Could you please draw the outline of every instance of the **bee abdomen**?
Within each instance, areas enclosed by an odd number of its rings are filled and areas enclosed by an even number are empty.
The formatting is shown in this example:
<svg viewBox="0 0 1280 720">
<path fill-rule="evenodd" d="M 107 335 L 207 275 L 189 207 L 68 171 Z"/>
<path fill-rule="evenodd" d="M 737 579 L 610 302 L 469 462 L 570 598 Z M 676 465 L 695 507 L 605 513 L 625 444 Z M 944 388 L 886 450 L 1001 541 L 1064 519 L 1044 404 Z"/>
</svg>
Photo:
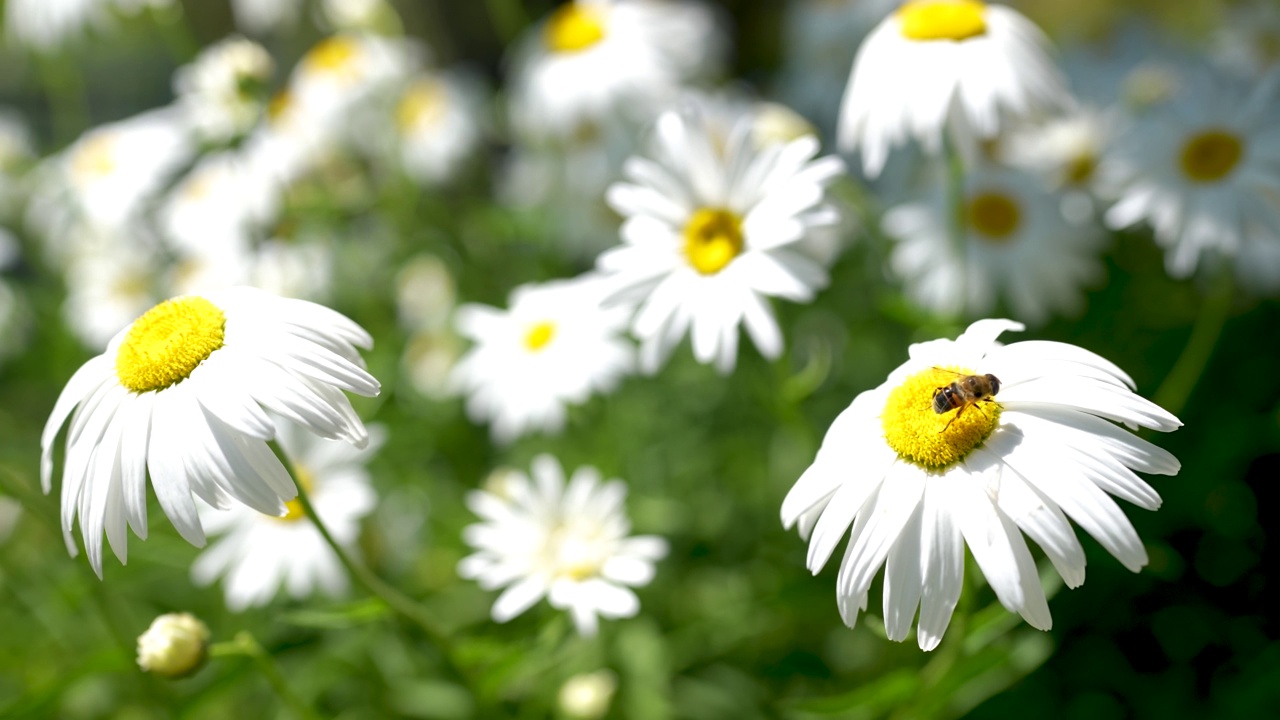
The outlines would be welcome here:
<svg viewBox="0 0 1280 720">
<path fill-rule="evenodd" d="M 939 388 L 933 397 L 933 408 L 936 414 L 941 414 L 946 413 L 954 407 L 954 402 L 952 398 L 953 390 L 949 387 Z"/>
</svg>

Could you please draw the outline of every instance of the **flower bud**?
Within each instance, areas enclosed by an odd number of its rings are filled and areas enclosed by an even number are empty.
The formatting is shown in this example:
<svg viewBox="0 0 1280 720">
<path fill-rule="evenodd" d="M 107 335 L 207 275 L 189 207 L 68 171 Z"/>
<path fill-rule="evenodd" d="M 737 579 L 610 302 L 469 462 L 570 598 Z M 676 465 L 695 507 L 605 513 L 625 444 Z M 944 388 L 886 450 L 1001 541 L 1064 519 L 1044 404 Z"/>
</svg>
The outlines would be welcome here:
<svg viewBox="0 0 1280 720">
<path fill-rule="evenodd" d="M 206 659 L 210 634 L 208 627 L 191 613 L 171 613 L 158 616 L 148 629 L 138 639 L 138 664 L 142 670 L 170 678 L 181 678 L 192 674 L 202 666 Z"/>
</svg>

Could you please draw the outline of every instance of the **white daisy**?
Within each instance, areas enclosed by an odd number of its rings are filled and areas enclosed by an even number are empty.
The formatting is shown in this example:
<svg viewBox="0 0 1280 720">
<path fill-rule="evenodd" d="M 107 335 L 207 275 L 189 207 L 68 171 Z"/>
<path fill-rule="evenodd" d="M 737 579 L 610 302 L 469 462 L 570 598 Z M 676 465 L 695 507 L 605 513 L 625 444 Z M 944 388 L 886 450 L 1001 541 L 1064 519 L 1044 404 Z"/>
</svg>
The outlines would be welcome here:
<svg viewBox="0 0 1280 720">
<path fill-rule="evenodd" d="M 975 0 L 908 0 L 872 31 L 858 51 L 843 102 L 838 134 L 841 147 L 861 150 L 864 172 L 869 176 L 879 175 L 891 147 L 900 145 L 911 135 L 930 152 L 939 151 L 944 131 L 952 133 L 961 148 L 967 148 L 973 135 L 984 139 L 996 135 L 1004 115 L 1021 116 L 1062 103 L 1067 97 L 1063 80 L 1046 53 L 1046 39 L 1032 23 L 1012 9 Z"/>
<path fill-rule="evenodd" d="M 1006 320 L 981 320 L 954 341 L 944 339 L 911 345 L 908 361 L 894 370 L 880 387 L 861 393 L 833 422 L 813 463 L 784 499 L 781 515 L 787 529 L 798 523 L 802 537 L 810 539 L 807 565 L 816 575 L 844 535 L 850 538 L 837 579 L 837 601 L 842 618 L 850 628 L 867 605 L 872 578 L 884 564 L 884 619 L 888 638 L 901 642 L 908 635 L 919 607 L 918 642 L 923 650 L 935 648 L 943 636 L 961 592 L 966 544 L 1001 603 L 1040 630 L 1051 627 L 1050 613 L 1024 533 L 1038 544 L 1070 588 L 1084 581 L 1085 555 L 1067 518 L 1073 519 L 1132 572 L 1147 564 L 1147 551 L 1112 495 L 1153 511 L 1161 504 L 1158 494 L 1133 471 L 1174 475 L 1181 466 L 1170 453 L 1107 421 L 1168 432 L 1182 425 L 1175 417 L 1132 392 L 1132 380 L 1107 360 L 1073 345 L 1042 340 L 1001 345 L 995 340 L 1005 330 L 1022 330 L 1021 324 Z M 954 389 L 969 386 L 968 376 L 988 380 L 992 395 L 954 410 L 946 409 Z"/>
<path fill-rule="evenodd" d="M 499 473 L 487 489 L 469 492 L 466 505 L 484 521 L 465 528 L 463 540 L 478 551 L 459 562 L 458 571 L 463 578 L 476 580 L 485 590 L 506 588 L 490 610 L 494 621 L 506 623 L 545 597 L 554 608 L 568 610 L 580 634 L 595 635 L 599 616 L 611 619 L 636 616 L 640 602 L 630 588 L 648 585 L 654 574 L 654 563 L 666 555 L 667 543 L 657 536 L 628 536 L 630 525 L 624 506 L 627 488 L 621 480 L 602 481 L 601 473 L 590 465 L 576 469 L 566 488 L 562 465 L 550 455 L 539 455 L 532 463 L 533 482 L 522 472 L 512 470 Z"/>
<path fill-rule="evenodd" d="M 222 511 L 199 506 L 201 521 L 208 532 L 222 536 L 197 557 L 190 572 L 197 585 L 210 585 L 221 576 L 228 608 L 234 611 L 269 603 L 283 586 L 294 599 L 306 598 L 319 589 L 332 596 L 340 596 L 347 590 L 347 578 L 340 561 L 306 514 L 298 499 L 286 502 L 287 513 L 282 516 L 267 515 L 241 505 Z M 296 424 L 276 419 L 277 438 L 297 481 L 302 484 L 315 511 L 337 542 L 349 550 L 358 540 L 361 519 L 375 507 L 376 499 L 365 464 L 382 444 L 386 436 L 380 427 L 370 426 L 370 442 L 362 449 L 340 441 L 321 439 Z"/>
<path fill-rule="evenodd" d="M 1115 144 L 1114 151 L 1105 157 L 1102 168 L 1119 184 L 1119 200 L 1105 215 L 1106 224 L 1118 229 L 1146 221 L 1152 225 L 1156 241 L 1166 249 L 1166 268 L 1171 275 L 1184 278 L 1194 272 L 1202 253 L 1214 251 L 1230 257 L 1241 254 L 1246 244 L 1257 242 L 1280 242 L 1280 205 L 1271 196 L 1280 192 L 1280 74 L 1275 73 L 1249 90 L 1222 78 L 1203 77 L 1166 106 L 1141 118 Z"/>
<path fill-rule="evenodd" d="M 705 73 L 716 63 L 723 44 L 709 9 L 701 4 L 650 0 L 575 0 L 559 6 L 546 21 L 534 27 L 517 48 L 511 94 L 510 116 L 513 127 L 529 139 L 568 139 L 616 115 L 647 121 L 660 103 L 673 97 L 680 85 L 699 74 Z"/>
<path fill-rule="evenodd" d="M 68 326 L 86 348 L 98 351 L 104 349 L 121 330 L 158 301 L 157 292 L 161 258 L 147 234 L 139 232 L 126 238 L 115 234 L 105 234 L 93 240 L 80 241 L 78 249 L 70 258 L 63 274 L 68 290 L 61 312 Z"/>
<path fill-rule="evenodd" d="M 1096 221 L 1096 198 L 1106 185 L 1098 170 L 1102 158 L 1109 150 L 1110 142 L 1124 121 L 1117 113 L 1080 105 L 1059 116 L 1046 121 L 1016 128 L 1000 141 L 998 150 L 1001 160 L 1009 164 L 1038 174 L 1054 189 L 1061 193 L 1060 208 L 1065 218 L 1079 227 Z"/>
<path fill-rule="evenodd" d="M 212 506 L 225 509 L 232 498 L 262 513 L 283 515 L 297 488 L 266 443 L 277 435 L 266 410 L 299 423 L 319 436 L 365 446 L 369 436 L 342 390 L 368 396 L 377 395 L 380 384 L 365 371 L 356 347 L 370 347 L 370 335 L 344 315 L 308 302 L 277 297 L 253 288 L 234 288 L 199 296 L 179 297 L 157 305 L 115 336 L 104 353 L 86 362 L 68 382 L 57 401 L 42 435 L 41 475 L 45 493 L 51 489 L 54 441 L 70 416 L 62 491 L 62 525 L 69 552 L 77 552 L 70 532 L 78 514 L 90 564 L 101 577 L 103 534 L 122 563 L 127 559 L 126 522 L 140 538 L 146 538 L 146 480 L 149 474 L 159 504 L 184 539 L 200 547 L 206 541 L 191 493 Z"/>
<path fill-rule="evenodd" d="M 629 315 L 625 308 L 604 308 L 601 304 L 606 289 L 596 276 L 584 276 L 577 279 L 522 286 L 512 292 L 506 311 L 477 304 L 459 306 L 454 320 L 459 333 L 476 343 L 451 371 L 451 386 L 468 395 L 467 412 L 474 422 L 490 422 L 495 441 L 505 444 L 530 431 L 558 432 L 564 425 L 567 405 L 582 403 L 592 394 L 610 392 L 634 366 L 634 348 L 622 335 Z"/>
<path fill-rule="evenodd" d="M 215 143 L 227 141 L 247 131 L 258 121 L 264 108 L 266 84 L 275 68 L 272 58 L 262 46 L 245 38 L 232 36 L 204 49 L 191 64 L 177 69 L 174 79 L 174 89 L 188 122 L 200 136 Z"/>
<path fill-rule="evenodd" d="M 630 182 L 614 184 L 607 192 L 608 202 L 626 219 L 620 231 L 623 244 L 602 254 L 597 263 L 619 298 L 644 300 L 631 328 L 642 341 L 641 366 L 646 372 L 655 372 L 689 330 L 696 359 L 730 372 L 736 363 L 739 325 L 743 324 L 761 354 L 775 359 L 784 347 L 781 333 L 765 298 L 774 296 L 805 303 L 828 281 L 823 267 L 794 249 L 814 228 L 837 223 L 840 215 L 826 203 L 826 185 L 843 172 L 843 164 L 835 156 L 814 160 L 820 146 L 812 135 L 755 149 L 750 142 L 751 123 L 744 119 L 721 142 L 704 117 L 668 111 L 657 120 L 655 159 L 632 157 L 623 169 Z"/>
<path fill-rule="evenodd" d="M 984 316 L 996 307 L 998 297 L 1004 299 L 1017 318 L 1040 324 L 1053 314 L 1077 311 L 1082 303 L 1081 288 L 1099 279 L 1104 269 L 1098 256 L 1105 236 L 1094 229 L 1083 229 L 1069 224 L 1060 212 L 1056 199 L 1043 188 L 1036 177 L 1012 169 L 980 168 L 966 175 L 964 195 L 964 231 L 959 248 L 953 239 L 946 192 L 939 190 L 930 202 L 908 204 L 892 208 L 883 215 L 883 230 L 895 240 L 889 263 L 894 273 L 905 280 L 907 296 L 932 312 L 951 315 Z"/>
<path fill-rule="evenodd" d="M 251 34 L 263 34 L 285 30 L 294 26 L 301 14 L 302 0 L 230 0 L 236 26 Z"/>
<path fill-rule="evenodd" d="M 480 142 L 480 95 L 477 87 L 469 78 L 445 72 L 429 72 L 420 74 L 411 81 L 400 98 L 395 112 L 400 161 L 406 172 L 420 183 L 436 184 L 449 180 Z"/>
<path fill-rule="evenodd" d="M 174 0 L 9 0 L 5 4 L 5 34 L 16 43 L 46 52 L 51 51 L 87 27 L 101 27 L 108 24 L 112 10 L 134 15 L 145 8 L 162 8 L 171 5 Z"/>
</svg>

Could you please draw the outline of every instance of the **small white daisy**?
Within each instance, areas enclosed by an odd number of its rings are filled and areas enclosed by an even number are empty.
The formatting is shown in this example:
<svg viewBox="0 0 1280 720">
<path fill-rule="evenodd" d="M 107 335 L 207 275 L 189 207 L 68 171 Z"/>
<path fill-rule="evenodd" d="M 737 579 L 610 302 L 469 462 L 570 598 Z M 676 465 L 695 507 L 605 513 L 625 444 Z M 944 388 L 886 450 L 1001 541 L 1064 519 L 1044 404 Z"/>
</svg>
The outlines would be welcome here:
<svg viewBox="0 0 1280 720">
<path fill-rule="evenodd" d="M 112 10 L 134 15 L 145 8 L 163 8 L 172 4 L 174 0 L 8 0 L 5 4 L 5 33 L 13 42 L 44 52 L 52 51 L 72 37 L 87 28 L 98 28 L 106 26 L 110 22 Z"/>
<path fill-rule="evenodd" d="M 679 87 L 694 76 L 705 73 L 717 62 L 723 43 L 708 8 L 696 3 L 647 0 L 573 0 L 559 6 L 546 21 L 536 26 L 517 48 L 511 94 L 511 123 L 522 135 L 537 140 L 549 138 L 567 139 L 585 132 L 609 118 L 618 115 L 646 122 L 661 102 L 671 99 Z"/>
<path fill-rule="evenodd" d="M 930 153 L 939 151 L 944 132 L 950 132 L 962 149 L 968 147 L 973 136 L 989 139 L 1000 130 L 1003 115 L 1021 116 L 1063 103 L 1068 97 L 1062 77 L 1047 55 L 1045 37 L 1030 21 L 1012 9 L 975 0 L 907 0 L 870 33 L 857 53 L 843 102 L 838 134 L 841 148 L 861 150 L 864 172 L 869 176 L 879 175 L 891 148 L 913 136 Z"/>
<path fill-rule="evenodd" d="M 230 0 L 236 26 L 251 34 L 263 34 L 282 31 L 292 28 L 297 22 L 301 14 L 302 0 Z"/>
<path fill-rule="evenodd" d="M 398 102 L 395 114 L 401 164 L 410 176 L 422 183 L 437 184 L 452 178 L 465 159 L 475 150 L 481 139 L 480 126 L 480 95 L 475 83 L 466 77 L 444 72 L 421 73 L 408 84 Z"/>
<path fill-rule="evenodd" d="M 1229 257 L 1241 254 L 1246 243 L 1280 241 L 1280 203 L 1275 200 L 1280 188 L 1280 71 L 1247 90 L 1225 78 L 1202 77 L 1167 105 L 1140 118 L 1114 145 L 1114 150 L 1104 158 L 1102 169 L 1118 184 L 1119 201 L 1104 215 L 1108 226 L 1118 229 L 1146 221 L 1152 226 L 1156 241 L 1166 249 L 1166 270 L 1176 278 L 1192 275 L 1203 253 L 1216 252 Z"/>
<path fill-rule="evenodd" d="M 146 491 L 148 474 L 159 504 L 184 539 L 200 547 L 206 541 L 192 494 L 214 507 L 226 508 L 232 498 L 264 514 L 283 515 L 297 491 L 288 473 L 266 444 L 277 435 L 268 410 L 302 425 L 319 436 L 365 446 L 369 436 L 343 391 L 376 396 L 380 384 L 364 370 L 357 348 L 371 346 L 369 334 L 345 316 L 314 303 L 277 297 L 253 288 L 234 288 L 198 296 L 180 297 L 158 304 L 116 335 L 103 354 L 90 359 L 70 379 L 58 399 L 42 434 L 41 476 L 45 493 L 52 487 L 54 441 L 70 417 L 62 489 L 62 525 L 69 552 L 77 552 L 71 531 L 77 515 L 90 564 L 101 577 L 103 534 L 122 563 L 127 560 L 127 524 L 141 539 L 147 536 Z"/>
<path fill-rule="evenodd" d="M 64 277 L 68 290 L 61 312 L 68 327 L 86 347 L 96 352 L 104 349 L 121 330 L 158 301 L 157 290 L 162 258 L 146 233 L 140 232 L 126 237 L 113 233 L 103 234 L 91 240 L 80 240 L 78 249 L 70 258 L 64 270 Z"/>
<path fill-rule="evenodd" d="M 600 255 L 597 265 L 606 274 L 617 298 L 644 301 L 631 327 L 642 341 L 641 366 L 646 372 L 656 371 L 687 332 L 691 333 L 695 358 L 728 373 L 736 364 L 739 326 L 743 324 L 758 349 L 768 359 L 780 356 L 784 340 L 765 298 L 774 296 L 805 303 L 828 281 L 824 268 L 795 249 L 815 228 L 836 224 L 840 216 L 826 201 L 826 185 L 843 172 L 843 163 L 833 156 L 814 160 L 820 148 L 817 139 L 810 135 L 757 149 L 751 142 L 752 123 L 746 118 L 722 138 L 702 115 L 667 111 L 657 120 L 655 159 L 632 157 L 623 170 L 630 181 L 610 186 L 606 199 L 626 219 L 620 231 L 623 244 Z"/>
<path fill-rule="evenodd" d="M 201 137 L 216 143 L 225 142 L 247 131 L 258 121 L 264 109 L 266 85 L 274 69 L 273 59 L 262 46 L 245 38 L 232 36 L 204 49 L 191 64 L 177 69 L 174 79 L 174 89 L 189 124 Z"/>
<path fill-rule="evenodd" d="M 456 391 L 468 394 L 467 411 L 474 422 L 489 422 L 495 441 L 505 444 L 530 431 L 558 432 L 564 426 L 567 405 L 582 403 L 592 394 L 610 392 L 622 377 L 633 371 L 635 349 L 622 335 L 629 317 L 626 308 L 601 306 L 606 288 L 597 277 L 588 275 L 572 280 L 521 286 L 512 292 L 507 311 L 474 304 L 459 306 L 454 321 L 459 333 L 476 344 L 453 368 L 450 382 Z"/>
<path fill-rule="evenodd" d="M 1049 187 L 1061 193 L 1059 205 L 1064 217 L 1074 225 L 1085 226 L 1096 222 L 1097 206 L 1096 197 L 1105 190 L 1106 181 L 1102 179 L 1099 167 L 1102 157 L 1109 152 L 1110 142 L 1124 122 L 1118 113 L 1080 105 L 1057 117 L 1045 121 L 1016 128 L 1000 140 L 998 152 L 1002 161 L 1037 174 L 1045 180 Z"/>
<path fill-rule="evenodd" d="M 466 505 L 483 520 L 465 528 L 463 539 L 478 551 L 460 561 L 458 575 L 476 581 L 486 590 L 505 588 L 490 610 L 494 621 L 506 623 L 545 597 L 553 607 L 569 612 L 580 634 L 588 636 L 596 633 L 599 616 L 612 619 L 637 615 L 640 600 L 630 588 L 648 585 L 654 574 L 654 563 L 667 554 L 667 542 L 656 536 L 628 536 L 631 526 L 625 510 L 626 486 L 621 480 L 602 481 L 601 473 L 590 465 L 577 468 L 567 486 L 560 462 L 548 455 L 539 455 L 532 463 L 533 482 L 522 472 L 511 470 L 498 473 L 487 489 L 469 492 Z"/>
<path fill-rule="evenodd" d="M 964 195 L 964 230 L 960 248 L 952 238 L 946 193 L 939 190 L 930 202 L 907 204 L 889 209 L 882 218 L 883 230 L 895 240 L 889 263 L 893 272 L 906 281 L 906 295 L 923 307 L 941 314 L 976 316 L 988 314 L 1002 297 L 1017 318 L 1036 323 L 1044 322 L 1053 314 L 1077 311 L 1082 303 L 1082 287 L 1101 278 L 1103 267 L 1098 256 L 1105 236 L 1095 229 L 1083 229 L 1069 224 L 1061 214 L 1055 197 L 1044 189 L 1036 177 L 1015 170 L 996 168 L 978 168 L 966 176 Z"/>
<path fill-rule="evenodd" d="M 340 561 L 311 521 L 296 498 L 286 503 L 287 513 L 282 516 L 266 515 L 242 505 L 219 511 L 202 504 L 199 508 L 201 521 L 208 532 L 221 536 L 197 557 L 191 569 L 192 579 L 199 585 L 208 585 L 222 577 L 227 607 L 234 611 L 269 603 L 282 587 L 295 599 L 307 598 L 318 589 L 334 597 L 343 595 L 349 582 Z M 318 516 L 338 543 L 349 550 L 358 540 L 361 519 L 375 507 L 376 499 L 365 464 L 384 442 L 385 434 L 379 426 L 369 426 L 370 442 L 362 449 L 344 442 L 322 439 L 293 423 L 276 419 L 276 438 L 289 463 L 296 481 L 302 484 Z"/>
<path fill-rule="evenodd" d="M 1182 425 L 1175 417 L 1132 392 L 1133 381 L 1112 363 L 1076 345 L 1034 340 L 1001 346 L 996 339 L 1002 332 L 1023 327 L 1009 320 L 981 320 L 954 341 L 944 339 L 911 345 L 908 361 L 894 370 L 880 387 L 861 393 L 833 422 L 814 461 L 784 499 L 781 514 L 784 527 L 799 525 L 801 536 L 810 540 L 807 566 L 818 574 L 844 536 L 850 536 L 837 581 L 838 608 L 849 628 L 867 606 L 869 585 L 884 565 L 884 619 L 888 638 L 899 642 L 908 635 L 919 607 L 918 645 L 926 651 L 938 646 L 961 593 L 966 544 L 1000 602 L 1040 630 L 1052 625 L 1048 605 L 1023 533 L 1037 543 L 1070 588 L 1084 581 L 1085 554 L 1067 518 L 1071 518 L 1133 572 L 1148 562 L 1144 546 L 1112 495 L 1154 511 L 1160 504 L 1159 494 L 1133 472 L 1175 475 L 1181 467 L 1173 455 L 1108 421 L 1169 432 Z M 967 404 L 960 389 L 982 399 Z"/>
</svg>

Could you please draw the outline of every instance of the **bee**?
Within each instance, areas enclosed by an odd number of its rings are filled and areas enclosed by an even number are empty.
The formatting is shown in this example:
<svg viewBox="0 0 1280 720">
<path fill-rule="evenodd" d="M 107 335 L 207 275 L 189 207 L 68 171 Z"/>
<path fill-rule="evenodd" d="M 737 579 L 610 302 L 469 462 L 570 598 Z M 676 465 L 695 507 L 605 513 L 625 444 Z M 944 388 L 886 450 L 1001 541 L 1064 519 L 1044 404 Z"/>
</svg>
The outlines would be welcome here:
<svg viewBox="0 0 1280 720">
<path fill-rule="evenodd" d="M 943 414 L 957 408 L 957 413 L 940 432 L 944 432 L 958 418 L 962 415 L 966 408 L 979 402 L 993 402 L 992 398 L 1000 391 L 1000 380 L 992 374 L 978 375 L 967 375 L 942 368 L 934 368 L 955 374 L 959 377 L 949 385 L 936 388 L 932 397 L 932 407 L 936 414 Z"/>
</svg>

